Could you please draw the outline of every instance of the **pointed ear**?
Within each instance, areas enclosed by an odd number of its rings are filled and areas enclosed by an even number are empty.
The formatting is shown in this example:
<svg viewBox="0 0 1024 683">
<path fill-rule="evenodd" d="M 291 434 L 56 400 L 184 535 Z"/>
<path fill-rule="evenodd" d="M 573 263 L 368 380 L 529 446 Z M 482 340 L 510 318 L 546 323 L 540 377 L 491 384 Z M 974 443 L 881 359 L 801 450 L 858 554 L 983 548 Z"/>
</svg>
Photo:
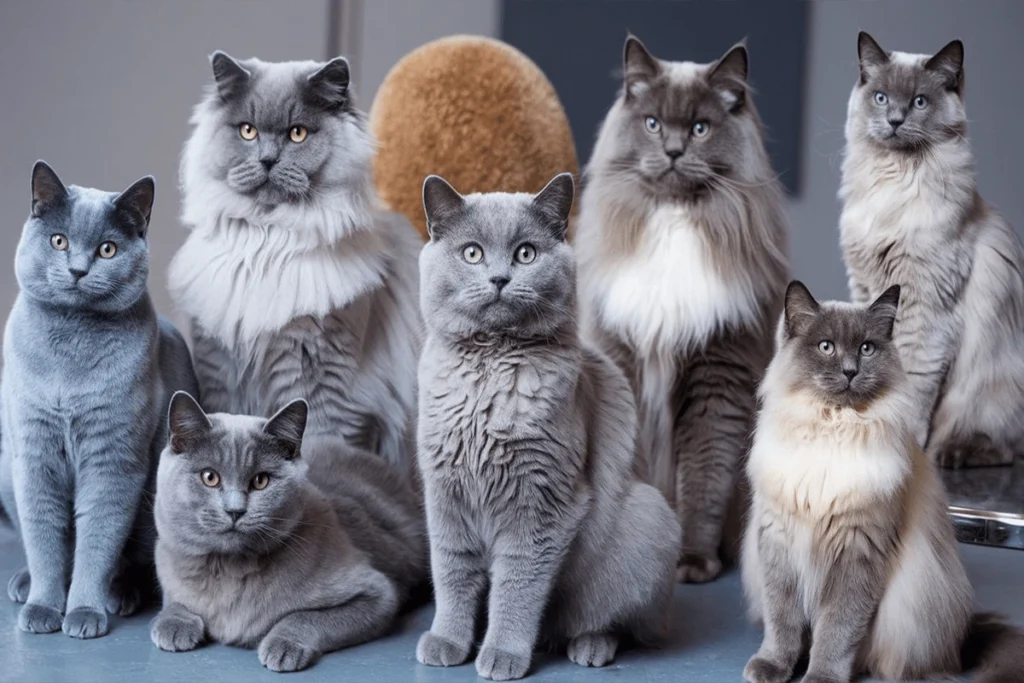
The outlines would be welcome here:
<svg viewBox="0 0 1024 683">
<path fill-rule="evenodd" d="M 169 442 L 171 451 L 178 454 L 186 452 L 193 448 L 207 436 L 213 427 L 205 413 L 193 397 L 185 391 L 178 391 L 171 398 L 168 414 Z"/>
<path fill-rule="evenodd" d="M 433 241 L 442 235 L 444 222 L 462 211 L 465 206 L 464 198 L 449 183 L 439 176 L 431 175 L 425 179 L 423 187 L 423 203 L 426 216 L 428 234 Z"/>
<path fill-rule="evenodd" d="M 349 100 L 350 70 L 348 61 L 343 57 L 339 56 L 329 61 L 307 78 L 307 98 L 312 105 L 329 110 L 341 108 L 348 104 Z"/>
<path fill-rule="evenodd" d="M 961 41 L 957 39 L 950 42 L 926 62 L 925 68 L 940 73 L 945 77 L 947 90 L 955 90 L 958 94 L 962 92 L 963 72 L 964 48 Z"/>
<path fill-rule="evenodd" d="M 38 216 L 43 209 L 64 200 L 67 196 L 67 190 L 59 178 L 50 166 L 40 159 L 33 167 L 31 184 L 32 194 L 31 212 L 33 216 Z"/>
<path fill-rule="evenodd" d="M 247 87 L 251 77 L 251 73 L 225 52 L 217 50 L 210 57 L 211 64 L 218 93 L 222 101 L 228 101 L 240 95 Z"/>
<path fill-rule="evenodd" d="M 710 86 L 719 93 L 728 111 L 734 112 L 742 108 L 746 98 L 748 69 L 748 54 L 744 41 L 733 47 L 711 67 L 707 78 Z"/>
<path fill-rule="evenodd" d="M 821 307 L 802 282 L 795 280 L 789 284 L 785 296 L 785 331 L 787 339 L 806 333 Z"/>
<path fill-rule="evenodd" d="M 897 313 L 901 289 L 899 285 L 893 285 L 886 290 L 869 306 L 869 310 L 874 322 L 878 323 L 884 332 L 887 338 L 891 338 L 894 324 Z"/>
<path fill-rule="evenodd" d="M 662 71 L 659 61 L 652 55 L 638 38 L 629 33 L 626 39 L 623 52 L 623 66 L 625 93 L 627 100 L 637 97 L 649 87 L 651 81 Z"/>
<path fill-rule="evenodd" d="M 285 406 L 269 419 L 262 430 L 267 434 L 285 443 L 289 448 L 291 454 L 290 458 L 298 457 L 307 420 L 308 412 L 308 403 L 302 399 L 296 399 Z"/>
<path fill-rule="evenodd" d="M 866 32 L 860 31 L 858 35 L 858 53 L 860 72 L 860 83 L 863 84 L 867 82 L 870 70 L 888 63 L 889 59 L 888 53 Z"/>
<path fill-rule="evenodd" d="M 149 225 L 155 194 L 155 179 L 151 176 L 145 176 L 131 185 L 115 199 L 115 207 L 122 218 L 133 226 L 139 234 L 145 234 Z"/>
<path fill-rule="evenodd" d="M 545 225 L 560 242 L 565 240 L 574 197 L 574 183 L 572 173 L 564 172 L 557 175 L 533 198 L 531 205 L 540 215 L 544 221 Z"/>
</svg>

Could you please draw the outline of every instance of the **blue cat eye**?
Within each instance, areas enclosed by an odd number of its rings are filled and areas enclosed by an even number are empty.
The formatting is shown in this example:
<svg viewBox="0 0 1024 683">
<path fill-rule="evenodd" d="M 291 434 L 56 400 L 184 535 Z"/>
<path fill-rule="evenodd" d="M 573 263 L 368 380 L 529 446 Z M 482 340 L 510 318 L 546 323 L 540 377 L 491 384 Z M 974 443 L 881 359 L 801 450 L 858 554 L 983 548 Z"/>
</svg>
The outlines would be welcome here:
<svg viewBox="0 0 1024 683">
<path fill-rule="evenodd" d="M 884 93 L 879 91 L 874 94 L 874 99 L 877 105 L 885 105 L 888 101 L 887 95 Z"/>
<path fill-rule="evenodd" d="M 658 133 L 661 129 L 661 125 L 660 121 L 656 118 L 652 116 L 647 116 L 644 121 L 646 130 L 651 133 Z"/>
<path fill-rule="evenodd" d="M 697 137 L 704 137 L 709 133 L 710 129 L 710 124 L 706 121 L 699 121 L 694 124 L 692 128 L 693 134 Z"/>
<path fill-rule="evenodd" d="M 830 356 L 834 353 L 835 349 L 834 343 L 828 340 L 824 340 L 819 343 L 818 347 L 819 351 L 825 355 Z"/>
<path fill-rule="evenodd" d="M 923 109 L 927 107 L 928 101 L 926 97 L 922 95 L 917 95 L 913 101 L 913 106 L 917 109 Z"/>
<path fill-rule="evenodd" d="M 876 349 L 875 345 L 871 342 L 864 342 L 860 348 L 860 352 L 862 356 L 870 356 L 874 354 Z"/>
</svg>

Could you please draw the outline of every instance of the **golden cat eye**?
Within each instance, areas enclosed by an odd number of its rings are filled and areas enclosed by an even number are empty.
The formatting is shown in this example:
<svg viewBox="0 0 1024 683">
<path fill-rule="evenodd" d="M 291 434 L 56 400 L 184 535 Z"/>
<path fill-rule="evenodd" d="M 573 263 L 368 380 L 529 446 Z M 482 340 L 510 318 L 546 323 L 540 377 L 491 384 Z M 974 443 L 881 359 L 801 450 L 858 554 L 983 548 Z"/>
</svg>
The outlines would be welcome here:
<svg viewBox="0 0 1024 683">
<path fill-rule="evenodd" d="M 463 249 L 463 257 L 468 263 L 475 264 L 481 262 L 483 255 L 483 250 L 478 244 L 470 244 Z"/>
<path fill-rule="evenodd" d="M 270 477 L 268 473 L 262 472 L 256 475 L 252 480 L 251 485 L 254 490 L 263 490 L 269 485 Z"/>
<path fill-rule="evenodd" d="M 101 258 L 108 259 L 112 258 L 117 253 L 117 247 L 115 243 L 110 241 L 108 241 L 101 244 L 98 249 L 98 254 Z"/>
<path fill-rule="evenodd" d="M 214 469 L 203 469 L 200 474 L 201 479 L 204 485 L 208 487 L 215 487 L 219 485 L 220 481 L 220 476 Z"/>
<path fill-rule="evenodd" d="M 301 143 L 306 139 L 308 132 L 305 126 L 297 125 L 291 128 L 289 132 L 289 136 L 292 142 L 297 143 Z"/>
<path fill-rule="evenodd" d="M 59 251 L 67 250 L 69 245 L 68 240 L 65 235 L 59 234 L 55 234 L 50 237 L 51 246 L 55 249 Z"/>
<path fill-rule="evenodd" d="M 239 128 L 240 136 L 245 140 L 250 141 L 256 138 L 258 134 L 256 127 L 248 123 L 242 123 Z"/>
</svg>

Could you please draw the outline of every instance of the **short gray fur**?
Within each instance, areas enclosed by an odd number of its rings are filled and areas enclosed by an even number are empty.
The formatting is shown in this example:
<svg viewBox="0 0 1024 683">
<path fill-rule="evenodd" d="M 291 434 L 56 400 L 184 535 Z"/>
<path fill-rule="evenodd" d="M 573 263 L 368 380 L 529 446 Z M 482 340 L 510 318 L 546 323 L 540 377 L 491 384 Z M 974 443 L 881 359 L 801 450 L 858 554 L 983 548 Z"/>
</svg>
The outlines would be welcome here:
<svg viewBox="0 0 1024 683">
<path fill-rule="evenodd" d="M 43 161 L 33 169 L 31 214 L 24 226 L 15 261 L 20 291 L 4 330 L 0 464 L 0 502 L 22 537 L 28 566 L 12 578 L 7 589 L 11 600 L 25 603 L 17 623 L 23 631 L 43 633 L 61 630 L 76 638 L 105 636 L 109 628 L 107 612 L 125 615 L 135 612 L 153 591 L 153 529 L 151 499 L 158 457 L 166 437 L 166 410 L 172 392 L 197 388 L 186 343 L 172 325 L 154 312 L 146 287 L 149 263 L 147 232 L 154 195 L 154 179 L 145 176 L 120 194 L 64 185 Z"/>
</svg>

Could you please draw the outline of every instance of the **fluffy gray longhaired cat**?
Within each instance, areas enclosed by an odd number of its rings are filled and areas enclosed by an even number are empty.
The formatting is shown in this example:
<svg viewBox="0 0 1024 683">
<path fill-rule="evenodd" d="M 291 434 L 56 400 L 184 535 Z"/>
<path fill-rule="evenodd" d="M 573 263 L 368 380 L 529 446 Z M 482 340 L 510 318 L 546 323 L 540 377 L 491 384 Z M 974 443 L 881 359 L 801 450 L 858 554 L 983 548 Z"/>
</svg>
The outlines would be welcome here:
<svg viewBox="0 0 1024 683">
<path fill-rule="evenodd" d="M 94 638 L 109 632 L 108 613 L 132 615 L 153 594 L 153 484 L 159 454 L 166 440 L 166 408 L 174 390 L 197 390 L 186 342 L 170 323 L 155 313 L 146 286 L 149 267 L 148 229 L 155 189 L 152 177 L 144 177 L 119 194 L 63 184 L 53 170 L 40 160 L 33 169 L 31 214 L 24 226 L 14 262 L 20 290 L 4 331 L 0 421 L 0 503 L 21 536 L 28 565 L 8 582 L 8 596 L 24 604 L 17 621 L 23 631 L 46 633 L 61 630 L 73 637 Z"/>
<path fill-rule="evenodd" d="M 159 648 L 176 652 L 194 649 L 206 639 L 258 649 L 259 661 L 274 671 L 296 671 L 310 666 L 324 653 L 377 638 L 389 628 L 405 598 L 426 576 L 426 538 L 418 498 L 405 475 L 375 454 L 358 452 L 339 439 L 304 437 L 308 408 L 304 400 L 294 400 L 269 419 L 225 414 L 206 415 L 190 395 L 175 394 L 169 412 L 170 440 L 160 462 L 156 497 L 157 570 L 164 593 L 164 607 L 152 624 L 151 637 Z"/>
<path fill-rule="evenodd" d="M 749 95 L 747 49 L 739 44 L 713 64 L 661 61 L 652 56 L 633 35 L 624 44 L 624 88 L 605 119 L 587 172 L 575 241 L 580 265 L 580 291 L 584 330 L 625 370 L 638 400 L 642 449 L 651 478 L 676 508 L 683 529 L 678 579 L 701 582 L 715 578 L 722 569 L 721 550 L 730 552 L 738 539 L 745 494 L 736 492 L 754 414 L 756 385 L 771 356 L 771 334 L 787 279 L 786 236 L 781 189 L 764 148 L 761 122 Z"/>
<path fill-rule="evenodd" d="M 864 672 L 885 679 L 911 679 L 958 674 L 967 664 L 984 666 L 977 682 L 1023 681 L 1024 635 L 994 615 L 972 615 L 972 591 L 959 556 L 944 491 L 935 468 L 917 444 L 910 420 L 913 396 L 892 335 L 901 289 L 893 285 L 870 305 L 816 301 L 800 282 L 790 284 L 778 333 L 778 351 L 759 390 L 762 404 L 747 469 L 754 494 L 743 552 L 743 581 L 753 619 L 764 622 L 765 634 L 762 646 L 743 672 L 748 683 L 782 683 L 791 679 L 810 633 L 809 667 L 803 683 L 845 683 Z"/>
<path fill-rule="evenodd" d="M 192 318 L 194 351 L 203 407 L 210 411 L 269 416 L 297 392 L 311 401 L 309 434 L 342 434 L 351 445 L 382 454 L 389 462 L 411 468 L 416 364 L 421 332 L 417 306 L 416 257 L 422 242 L 401 216 L 376 209 L 370 166 L 374 146 L 361 113 L 353 107 L 347 61 L 339 57 L 325 64 L 312 62 L 267 63 L 254 59 L 238 62 L 220 51 L 212 56 L 214 83 L 193 114 L 194 133 L 185 148 L 181 169 L 184 194 L 183 221 L 192 231 L 170 266 L 169 288 L 177 304 Z"/>
<path fill-rule="evenodd" d="M 634 475 L 636 416 L 629 383 L 609 359 L 579 341 L 575 315 L 575 263 L 565 238 L 573 195 L 572 176 L 567 173 L 555 177 L 538 195 L 496 193 L 461 196 L 441 178 L 430 176 L 423 187 L 430 240 L 421 253 L 421 303 L 428 332 L 419 371 L 420 400 L 418 458 L 425 491 L 433 579 L 437 609 L 431 629 L 420 640 L 416 654 L 421 663 L 438 666 L 462 665 L 470 655 L 483 594 L 489 583 L 486 634 L 475 659 L 478 674 L 497 681 L 525 676 L 538 641 L 568 645 L 568 658 L 582 666 L 601 666 L 613 660 L 621 636 L 656 642 L 667 630 L 675 565 L 679 551 L 679 524 L 661 495 Z"/>
<path fill-rule="evenodd" d="M 916 414 L 912 427 L 916 438 L 932 459 L 947 467 L 1009 464 L 1024 448 L 1024 308 L 1024 249 L 1011 227 L 978 194 L 972 151 L 967 137 L 963 92 L 963 45 L 956 39 L 933 56 L 886 52 L 866 33 L 859 34 L 860 76 L 849 99 L 842 187 L 841 239 L 853 300 L 865 302 L 896 282 L 903 287 L 903 303 L 894 334 L 906 371 Z"/>
</svg>

